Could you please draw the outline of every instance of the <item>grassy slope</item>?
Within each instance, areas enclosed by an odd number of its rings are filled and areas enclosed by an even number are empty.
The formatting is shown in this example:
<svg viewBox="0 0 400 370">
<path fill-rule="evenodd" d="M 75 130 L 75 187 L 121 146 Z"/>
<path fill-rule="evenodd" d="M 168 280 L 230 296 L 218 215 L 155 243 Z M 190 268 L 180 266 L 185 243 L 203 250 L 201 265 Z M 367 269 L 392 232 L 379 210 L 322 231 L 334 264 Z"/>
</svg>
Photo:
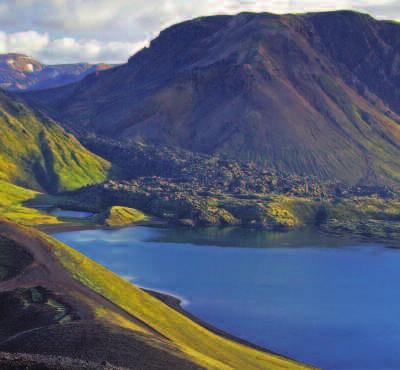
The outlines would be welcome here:
<svg viewBox="0 0 400 370">
<path fill-rule="evenodd" d="M 144 322 L 172 341 L 196 362 L 211 369 L 264 369 L 268 368 L 291 369 L 301 369 L 306 367 L 276 355 L 266 353 L 258 351 L 219 336 L 207 330 L 148 294 L 76 251 L 44 234 L 40 233 L 35 236 L 46 239 L 50 244 L 52 250 L 67 270 L 71 272 L 74 278 L 108 299 L 126 311 Z M 119 325 L 124 325 L 124 321 L 120 321 Z M 38 233 L 31 229 L 30 233 Z M 103 311 L 102 316 L 106 316 Z"/>
<path fill-rule="evenodd" d="M 145 214 L 138 210 L 132 208 L 117 206 L 115 206 L 110 208 L 102 214 L 100 215 L 100 219 L 101 223 L 111 227 L 119 227 L 128 225 L 145 220 L 146 218 Z"/>
<path fill-rule="evenodd" d="M 24 206 L 24 202 L 32 199 L 39 195 L 37 192 L 14 185 L 4 181 L 0 180 L 0 214 L 1 216 L 18 223 L 27 225 L 50 224 L 56 224 L 60 222 L 56 217 L 43 213 L 35 209 L 29 208 Z"/>
<path fill-rule="evenodd" d="M 72 135 L 68 134 L 54 122 L 29 109 L 16 98 L 0 91 L 0 179 L 26 187 L 51 191 L 60 191 L 74 189 L 89 184 L 103 181 L 107 177 L 110 167 L 109 163 L 86 150 Z"/>
</svg>

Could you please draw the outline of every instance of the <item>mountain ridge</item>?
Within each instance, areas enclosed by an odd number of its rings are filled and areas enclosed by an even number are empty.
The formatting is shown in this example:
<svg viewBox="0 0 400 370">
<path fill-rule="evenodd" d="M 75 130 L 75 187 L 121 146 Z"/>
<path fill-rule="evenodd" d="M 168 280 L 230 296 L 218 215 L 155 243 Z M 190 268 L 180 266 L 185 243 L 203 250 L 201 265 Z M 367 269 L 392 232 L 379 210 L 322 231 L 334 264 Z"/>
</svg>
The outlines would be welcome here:
<svg viewBox="0 0 400 370">
<path fill-rule="evenodd" d="M 57 87 L 78 81 L 88 75 L 88 74 L 111 68 L 113 66 L 103 63 L 96 64 L 82 63 L 68 64 L 50 65 L 44 64 L 29 56 L 17 53 L 9 53 L 7 54 L 0 54 L 0 88 L 11 91 L 32 90 Z"/>
</svg>

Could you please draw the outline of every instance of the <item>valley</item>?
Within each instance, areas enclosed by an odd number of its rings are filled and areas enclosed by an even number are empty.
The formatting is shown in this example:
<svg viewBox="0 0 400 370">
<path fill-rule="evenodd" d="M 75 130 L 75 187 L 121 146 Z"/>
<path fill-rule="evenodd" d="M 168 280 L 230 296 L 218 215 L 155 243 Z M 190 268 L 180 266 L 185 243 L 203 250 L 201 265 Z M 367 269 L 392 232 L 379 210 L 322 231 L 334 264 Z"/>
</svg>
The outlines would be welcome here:
<svg viewBox="0 0 400 370">
<path fill-rule="evenodd" d="M 350 186 L 337 181 L 325 181 L 312 176 L 300 176 L 277 172 L 253 162 L 236 161 L 222 156 L 213 156 L 189 152 L 185 150 L 140 143 L 123 144 L 101 139 L 85 139 L 81 141 L 95 153 L 105 158 L 116 167 L 123 168 L 124 178 L 88 186 L 57 196 L 41 196 L 27 203 L 32 205 L 45 203 L 59 208 L 86 211 L 100 215 L 91 219 L 96 224 L 105 212 L 116 205 L 136 209 L 152 218 L 163 220 L 167 223 L 192 227 L 205 226 L 235 226 L 276 231 L 287 231 L 312 226 L 328 233 L 339 234 L 351 234 L 361 239 L 369 239 L 397 245 L 399 238 L 398 222 L 400 209 L 398 189 L 385 186 Z"/>
<path fill-rule="evenodd" d="M 259 370 L 263 369 L 360 368 L 396 365 L 398 332 L 386 333 L 397 315 L 387 307 L 397 307 L 393 282 L 397 279 L 396 264 L 400 242 L 400 118 L 399 96 L 400 24 L 349 11 L 295 14 L 249 13 L 203 17 L 178 23 L 162 31 L 151 43 L 122 64 L 82 63 L 66 65 L 45 65 L 26 55 L 11 53 L 0 56 L 0 367 L 29 366 L 52 369 L 86 368 Z M 381 318 L 377 302 L 383 302 L 387 320 Z"/>
</svg>

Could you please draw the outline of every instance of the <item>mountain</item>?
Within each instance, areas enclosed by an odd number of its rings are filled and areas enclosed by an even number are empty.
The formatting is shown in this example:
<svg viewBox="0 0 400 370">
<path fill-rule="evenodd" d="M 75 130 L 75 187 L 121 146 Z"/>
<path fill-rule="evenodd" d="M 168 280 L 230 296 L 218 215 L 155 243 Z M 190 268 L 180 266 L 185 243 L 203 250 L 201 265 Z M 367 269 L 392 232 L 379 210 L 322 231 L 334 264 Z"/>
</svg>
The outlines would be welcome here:
<svg viewBox="0 0 400 370">
<path fill-rule="evenodd" d="M 311 174 L 326 179 L 337 179 L 350 184 L 399 184 L 400 178 L 400 25 L 394 22 L 378 21 L 367 15 L 348 11 L 285 15 L 244 13 L 234 16 L 217 16 L 200 18 L 173 26 L 162 32 L 150 45 L 133 56 L 127 64 L 89 76 L 77 83 L 60 88 L 26 94 L 25 98 L 68 126 L 118 139 L 143 139 L 158 144 L 169 144 L 204 153 L 224 153 L 239 159 L 255 160 L 280 170 L 298 174 Z"/>
<path fill-rule="evenodd" d="M 10 54 L 0 54 L 0 88 L 8 90 L 29 90 L 49 88 L 60 86 L 75 82 L 83 78 L 91 73 L 107 69 L 113 66 L 105 64 L 92 64 L 84 63 L 56 65 L 46 65 L 28 56 L 20 54 L 10 53 Z"/>
<path fill-rule="evenodd" d="M 20 99 L 11 94 L 0 90 L 0 180 L 34 189 L 53 192 L 74 189 L 86 185 L 102 181 L 106 179 L 110 170 L 110 164 L 104 160 L 85 149 L 76 138 L 64 131 L 57 123 L 24 104 Z"/>
</svg>

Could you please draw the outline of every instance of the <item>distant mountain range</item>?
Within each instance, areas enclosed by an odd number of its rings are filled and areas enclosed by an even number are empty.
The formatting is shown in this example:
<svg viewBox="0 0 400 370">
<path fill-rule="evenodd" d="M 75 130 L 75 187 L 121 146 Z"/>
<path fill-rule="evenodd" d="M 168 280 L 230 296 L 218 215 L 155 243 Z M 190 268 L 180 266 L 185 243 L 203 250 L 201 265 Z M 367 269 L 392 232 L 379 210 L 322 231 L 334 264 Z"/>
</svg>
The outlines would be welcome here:
<svg viewBox="0 0 400 370">
<path fill-rule="evenodd" d="M 21 54 L 10 53 L 10 54 L 0 54 L 0 88 L 8 90 L 30 90 L 56 87 L 71 83 L 78 81 L 91 73 L 111 68 L 113 66 L 106 64 L 94 64 L 84 63 L 56 65 L 46 65 L 28 56 Z"/>
<path fill-rule="evenodd" d="M 77 83 L 60 88 L 24 95 L 27 99 L 67 126 L 119 139 L 143 139 L 159 144 L 169 144 L 204 153 L 224 153 L 236 158 L 254 160 L 291 173 L 316 175 L 326 179 L 336 179 L 353 184 L 398 184 L 400 177 L 400 42 L 400 25 L 394 22 L 378 21 L 367 15 L 346 11 L 297 15 L 284 15 L 244 13 L 234 16 L 204 17 L 173 26 L 162 32 L 149 46 L 132 57 L 127 64 L 89 76 Z"/>
</svg>

